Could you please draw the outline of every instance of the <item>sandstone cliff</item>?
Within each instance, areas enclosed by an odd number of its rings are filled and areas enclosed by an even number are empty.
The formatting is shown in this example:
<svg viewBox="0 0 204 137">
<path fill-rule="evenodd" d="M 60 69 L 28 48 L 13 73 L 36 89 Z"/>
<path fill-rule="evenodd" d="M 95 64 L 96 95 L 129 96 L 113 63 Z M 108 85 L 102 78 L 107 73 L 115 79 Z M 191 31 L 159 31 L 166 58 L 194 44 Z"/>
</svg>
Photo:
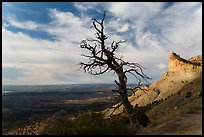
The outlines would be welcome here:
<svg viewBox="0 0 204 137">
<path fill-rule="evenodd" d="M 198 80 L 202 80 L 202 57 L 201 55 L 187 59 L 188 60 L 182 58 L 178 55 L 175 53 L 170 53 L 169 58 L 169 70 L 165 73 L 162 76 L 159 80 L 153 83 L 149 86 L 145 86 L 141 88 L 148 91 L 147 92 L 146 94 L 143 90 L 138 90 L 131 96 L 129 98 L 130 101 L 133 106 L 144 106 L 149 104 L 155 101 L 158 101 L 166 98 L 179 92 L 182 88 L 184 86 L 190 83 L 192 83 Z M 124 114 L 124 107 L 120 106 L 118 109 L 110 108 L 103 111 L 104 114 L 106 119 L 112 115 Z M 118 105 L 117 103 L 114 107 Z"/>
</svg>

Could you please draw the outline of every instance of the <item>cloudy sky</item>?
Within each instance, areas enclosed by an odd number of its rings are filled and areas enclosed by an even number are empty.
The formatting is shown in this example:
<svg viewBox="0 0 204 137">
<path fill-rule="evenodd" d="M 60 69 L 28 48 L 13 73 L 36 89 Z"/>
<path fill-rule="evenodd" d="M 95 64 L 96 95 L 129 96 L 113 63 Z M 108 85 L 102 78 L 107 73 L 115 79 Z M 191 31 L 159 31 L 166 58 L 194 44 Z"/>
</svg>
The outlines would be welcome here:
<svg viewBox="0 0 204 137">
<path fill-rule="evenodd" d="M 94 76 L 83 72 L 83 70 L 78 71 L 79 63 L 86 60 L 80 55 L 85 52 L 79 47 L 80 43 L 83 39 L 95 37 L 95 33 L 92 27 L 92 18 L 101 19 L 105 9 L 107 12 L 105 22 L 105 33 L 108 37 L 107 44 L 113 41 L 126 40 L 126 43 L 122 44 L 116 55 L 123 56 L 125 60 L 139 63 L 146 68 L 144 72 L 151 78 L 150 83 L 160 78 L 163 73 L 168 70 L 168 57 L 170 52 L 177 52 L 181 57 L 188 58 L 198 55 L 202 53 L 202 3 L 197 2 L 171 3 L 154 2 L 152 3 L 144 2 L 146 3 L 139 2 L 129 3 L 121 2 L 107 3 L 91 2 L 54 2 L 50 3 L 38 2 L 2 2 L 2 84 L 63 84 L 86 83 L 112 83 L 117 77 L 111 72 L 98 76 Z M 131 76 L 128 82 L 132 82 L 137 81 Z"/>
</svg>

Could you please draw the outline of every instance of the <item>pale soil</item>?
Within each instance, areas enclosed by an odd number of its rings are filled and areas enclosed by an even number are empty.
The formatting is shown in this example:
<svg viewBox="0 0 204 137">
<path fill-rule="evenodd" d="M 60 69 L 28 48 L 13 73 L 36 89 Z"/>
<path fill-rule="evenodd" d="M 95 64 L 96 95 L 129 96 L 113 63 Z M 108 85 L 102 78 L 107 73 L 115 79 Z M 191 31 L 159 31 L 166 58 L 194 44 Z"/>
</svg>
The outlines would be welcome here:
<svg viewBox="0 0 204 137">
<path fill-rule="evenodd" d="M 160 103 L 152 107 L 152 109 L 148 110 L 146 113 L 149 118 L 151 123 L 145 128 L 144 128 L 139 132 L 137 134 L 161 135 L 202 135 L 202 96 L 199 95 L 202 89 L 202 85 L 198 84 L 200 83 L 195 83 L 193 88 L 188 86 L 184 87 L 180 92 L 179 94 L 174 94 L 176 95 L 172 96 L 166 100 L 164 100 Z M 189 92 L 191 93 L 191 97 L 186 97 Z"/>
<path fill-rule="evenodd" d="M 164 113 L 159 115 L 160 114 L 156 115 L 150 112 L 148 113 L 147 111 L 147 115 L 155 115 L 150 118 L 151 124 L 145 128 L 141 131 L 136 134 L 156 135 L 202 135 L 202 106 L 198 107 L 197 110 L 191 110 L 191 105 L 198 105 L 198 103 L 201 103 L 201 99 L 198 101 L 194 101 L 191 103 L 183 107 L 185 109 L 176 108 L 179 110 L 171 110 L 172 112 L 169 111 L 165 112 L 169 114 L 168 115 Z"/>
</svg>

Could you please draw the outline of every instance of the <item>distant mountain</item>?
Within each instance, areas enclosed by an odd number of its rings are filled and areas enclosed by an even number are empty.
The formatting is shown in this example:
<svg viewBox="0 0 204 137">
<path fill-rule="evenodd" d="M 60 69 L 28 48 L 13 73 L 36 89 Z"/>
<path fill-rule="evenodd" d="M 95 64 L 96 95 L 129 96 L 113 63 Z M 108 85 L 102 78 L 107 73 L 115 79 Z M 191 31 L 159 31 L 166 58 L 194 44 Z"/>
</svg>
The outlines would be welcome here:
<svg viewBox="0 0 204 137">
<path fill-rule="evenodd" d="M 64 85 L 3 85 L 2 87 L 2 91 L 8 91 L 25 92 L 36 92 L 59 91 L 57 92 L 64 91 L 98 91 L 96 90 L 102 91 L 106 90 L 105 91 L 114 89 L 116 87 L 115 84 L 68 84 Z"/>
<path fill-rule="evenodd" d="M 6 93 L 10 93 L 15 92 L 15 93 L 26 92 L 67 92 L 65 91 L 74 92 L 90 91 L 88 92 L 95 91 L 110 91 L 118 87 L 117 86 L 115 83 L 108 83 L 104 84 L 104 83 L 102 84 L 73 84 L 55 85 L 2 85 L 2 92 Z M 133 84 L 128 84 L 131 85 L 135 85 Z"/>
</svg>

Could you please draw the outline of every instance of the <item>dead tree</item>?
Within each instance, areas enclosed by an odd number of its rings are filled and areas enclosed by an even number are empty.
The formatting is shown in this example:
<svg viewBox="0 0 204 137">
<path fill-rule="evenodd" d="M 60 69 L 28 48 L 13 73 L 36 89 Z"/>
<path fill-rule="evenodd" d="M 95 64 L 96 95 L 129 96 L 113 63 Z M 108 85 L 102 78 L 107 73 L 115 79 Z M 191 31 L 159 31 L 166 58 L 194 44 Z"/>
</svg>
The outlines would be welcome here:
<svg viewBox="0 0 204 137">
<path fill-rule="evenodd" d="M 143 72 L 143 68 L 145 68 L 140 65 L 141 64 L 128 62 L 123 60 L 122 57 L 116 57 L 114 53 L 116 52 L 119 47 L 119 45 L 125 42 L 124 40 L 116 41 L 114 41 L 108 45 L 104 42 L 109 38 L 105 35 L 104 30 L 104 21 L 106 13 L 106 10 L 103 15 L 103 17 L 101 21 L 100 21 L 96 19 L 92 19 L 93 21 L 93 26 L 96 32 L 96 38 L 92 38 L 88 39 L 82 41 L 80 47 L 83 49 L 87 50 L 91 54 L 87 55 L 83 54 L 81 55 L 88 59 L 88 63 L 81 62 L 80 65 L 80 69 L 83 68 L 85 72 L 87 72 L 93 75 L 100 75 L 105 73 L 108 71 L 112 71 L 118 76 L 118 80 L 114 80 L 118 87 L 118 89 L 112 91 L 119 93 L 121 100 L 122 104 L 123 104 L 132 127 L 139 127 L 139 124 L 137 119 L 133 113 L 133 107 L 129 101 L 127 91 L 130 90 L 135 90 L 140 87 L 141 79 L 145 80 L 150 79 Z M 139 82 L 138 87 L 130 88 L 127 87 L 127 75 L 128 73 L 134 76 Z"/>
</svg>

